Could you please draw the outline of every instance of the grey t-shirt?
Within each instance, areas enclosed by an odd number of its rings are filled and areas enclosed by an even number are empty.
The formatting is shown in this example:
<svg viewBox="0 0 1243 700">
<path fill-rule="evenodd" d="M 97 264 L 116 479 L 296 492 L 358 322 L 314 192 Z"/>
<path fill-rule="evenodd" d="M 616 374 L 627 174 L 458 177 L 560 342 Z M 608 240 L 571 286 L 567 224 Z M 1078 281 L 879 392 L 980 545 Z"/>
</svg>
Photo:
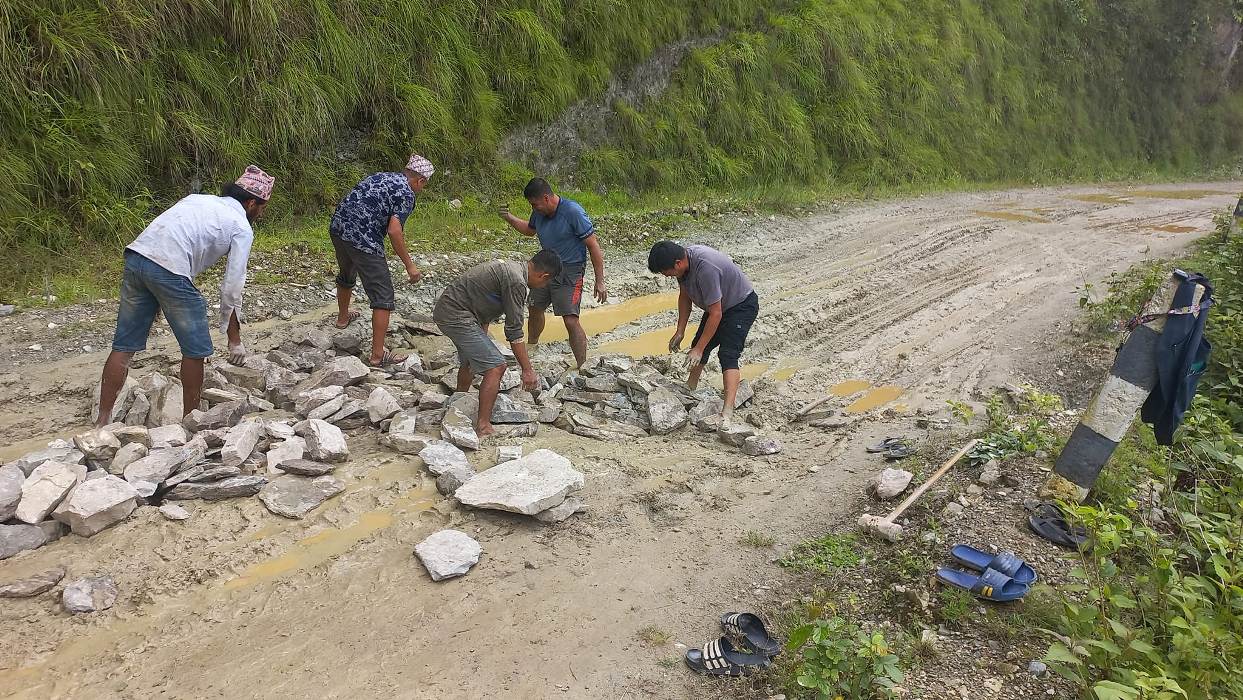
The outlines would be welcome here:
<svg viewBox="0 0 1243 700">
<path fill-rule="evenodd" d="M 510 342 L 522 341 L 524 337 L 523 323 L 528 292 L 525 262 L 492 261 L 480 264 L 466 271 L 443 291 L 434 308 L 433 317 L 434 322 L 451 324 L 474 323 L 482 325 L 493 323 L 503 315 L 505 319 L 505 337 Z"/>
<path fill-rule="evenodd" d="M 691 245 L 686 247 L 689 266 L 687 271 L 679 280 L 679 284 L 686 289 L 693 303 L 703 310 L 720 300 L 723 311 L 740 303 L 752 293 L 753 289 L 751 282 L 730 257 L 706 245 Z"/>
</svg>

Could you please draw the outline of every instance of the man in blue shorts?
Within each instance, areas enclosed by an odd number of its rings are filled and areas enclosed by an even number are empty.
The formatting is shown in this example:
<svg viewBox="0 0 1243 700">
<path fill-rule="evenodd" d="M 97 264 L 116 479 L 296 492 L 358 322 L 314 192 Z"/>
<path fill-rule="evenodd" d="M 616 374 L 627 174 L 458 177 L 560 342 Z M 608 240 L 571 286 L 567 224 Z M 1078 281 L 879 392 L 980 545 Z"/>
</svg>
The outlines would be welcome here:
<svg viewBox="0 0 1243 700">
<path fill-rule="evenodd" d="M 581 368 L 586 361 L 587 339 L 580 322 L 580 305 L 586 261 L 589 254 L 595 275 L 594 295 L 601 304 L 607 301 L 603 254 L 591 219 L 577 202 L 554 194 L 548 182 L 541 178 L 534 178 L 526 186 L 523 193 L 533 210 L 528 221 L 511 214 L 506 206 L 500 209 L 500 217 L 521 234 L 538 237 L 542 249 L 557 252 L 562 264 L 562 271 L 545 289 L 532 289 L 529 298 L 528 343 L 537 345 L 545 325 L 545 310 L 551 305 L 555 315 L 562 318 L 577 366 Z"/>
<path fill-rule="evenodd" d="M 372 310 L 372 339 L 368 362 L 373 366 L 387 366 L 404 360 L 386 350 L 384 343 L 395 302 L 393 282 L 385 254 L 385 238 L 390 239 L 394 250 L 403 263 L 410 283 L 418 282 L 422 275 L 411 259 L 404 239 L 404 224 L 414 208 L 417 194 L 421 192 L 435 171 L 428 159 L 416 154 L 411 156 L 403 171 L 372 174 L 360 181 L 337 206 L 328 229 L 340 270 L 336 279 L 338 308 L 337 328 L 346 328 L 359 314 L 349 310 L 353 289 L 360 276 Z"/>
<path fill-rule="evenodd" d="M 185 414 L 200 407 L 205 359 L 213 354 L 205 301 L 191 280 L 227 254 L 227 266 L 220 287 L 221 322 L 228 339 L 230 362 L 241 363 L 246 353 L 240 337 L 241 303 L 249 254 L 253 240 L 252 223 L 262 214 L 271 195 L 275 179 L 251 164 L 237 181 L 227 186 L 221 196 L 192 193 L 161 214 L 126 248 L 117 324 L 112 350 L 106 360 L 101 381 L 98 427 L 109 424 L 117 395 L 125 382 L 134 352 L 145 350 L 152 322 L 162 311 L 180 346 L 182 357 L 180 370 Z"/>
<path fill-rule="evenodd" d="M 691 369 L 687 385 L 692 391 L 696 388 L 704 367 L 712 351 L 719 347 L 718 356 L 723 374 L 724 396 L 723 423 L 731 420 L 741 376 L 739 361 L 750 330 L 758 314 L 758 297 L 746 275 L 728 256 L 706 245 L 681 246 L 671 241 L 661 241 L 654 245 L 649 254 L 648 265 L 651 272 L 677 278 L 679 286 L 677 330 L 669 342 L 670 353 L 680 349 L 693 304 L 704 311 L 701 321 L 688 352 L 687 362 Z"/>
</svg>

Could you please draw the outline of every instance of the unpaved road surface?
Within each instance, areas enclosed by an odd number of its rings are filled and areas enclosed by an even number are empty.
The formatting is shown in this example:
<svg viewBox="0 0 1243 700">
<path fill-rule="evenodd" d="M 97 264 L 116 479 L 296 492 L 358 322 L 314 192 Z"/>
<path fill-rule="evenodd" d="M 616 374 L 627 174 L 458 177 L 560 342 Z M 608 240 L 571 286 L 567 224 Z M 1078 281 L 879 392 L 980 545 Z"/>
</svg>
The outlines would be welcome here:
<svg viewBox="0 0 1243 700">
<path fill-rule="evenodd" d="M 61 564 L 74 577 L 98 572 L 114 576 L 121 591 L 118 605 L 104 613 L 70 617 L 52 595 L 0 602 L 0 694 L 14 697 L 675 698 L 730 694 L 730 686 L 694 679 L 680 664 L 681 644 L 697 645 L 717 635 L 720 612 L 761 608 L 783 599 L 785 572 L 771 560 L 795 542 L 821 533 L 860 500 L 861 483 L 880 466 L 862 447 L 878 435 L 915 432 L 915 415 L 942 414 L 946 399 L 976 400 L 1004 382 L 1051 381 L 1080 403 L 1097 380 L 1064 363 L 1063 347 L 1078 309 L 1078 288 L 1150 256 L 1170 255 L 1212 229 L 1212 213 L 1232 204 L 1241 182 L 1142 188 L 1066 188 L 944 195 L 857 205 L 796 219 L 754 219 L 694 236 L 731 252 L 759 287 L 761 311 L 745 361 L 758 378 L 755 417 L 786 446 L 781 455 L 750 459 L 695 432 L 623 443 L 597 442 L 547 427 L 523 446 L 557 449 L 586 474 L 589 511 L 554 527 L 506 514 L 467 511 L 439 497 L 418 460 L 390 453 L 368 436 L 351 437 L 352 460 L 338 471 L 350 489 L 300 521 L 277 519 L 255 499 L 189 504 L 194 516 L 184 523 L 167 522 L 151 507 L 89 540 L 72 536 L 0 563 L 0 582 Z M 4 328 L 31 321 L 23 314 L 0 321 L 0 459 L 7 460 L 82 427 L 102 357 L 99 352 L 55 356 L 31 365 L 28 332 L 15 341 Z M 597 333 L 592 347 L 660 351 L 673 320 L 668 282 L 646 274 L 641 258 L 610 258 L 613 287 L 638 300 L 587 313 Z M 413 544 L 446 525 L 467 531 L 484 545 L 483 561 L 464 578 L 433 584 L 412 554 Z M 797 406 L 851 380 L 833 402 L 851 422 L 846 428 L 824 430 L 787 422 Z M 247 329 L 260 351 L 306 323 L 324 323 L 325 311 Z M 744 548 L 737 540 L 748 529 L 770 534 L 778 543 L 771 549 Z M 645 626 L 667 631 L 673 641 L 653 647 L 636 636 Z M 477 468 L 489 466 L 495 456 L 486 449 L 471 456 Z M 85 314 L 108 325 L 110 305 Z M 443 339 L 428 339 L 425 353 L 443 349 Z M 156 346 L 172 357 L 168 336 Z"/>
</svg>

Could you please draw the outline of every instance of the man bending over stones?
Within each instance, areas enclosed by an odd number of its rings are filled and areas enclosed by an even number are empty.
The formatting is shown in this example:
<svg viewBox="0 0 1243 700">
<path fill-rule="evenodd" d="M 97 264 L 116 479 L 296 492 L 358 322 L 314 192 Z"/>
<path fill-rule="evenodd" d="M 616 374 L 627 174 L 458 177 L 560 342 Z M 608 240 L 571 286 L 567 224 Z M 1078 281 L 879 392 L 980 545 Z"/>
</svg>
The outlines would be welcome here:
<svg viewBox="0 0 1243 700">
<path fill-rule="evenodd" d="M 133 353 L 144 350 L 153 321 L 162 311 L 176 338 L 182 353 L 180 372 L 185 414 L 199 408 L 204 372 L 204 360 L 213 354 L 205 301 L 191 280 L 227 254 L 226 272 L 220 286 L 221 325 L 227 336 L 230 362 L 240 363 L 246 355 L 240 336 L 241 304 L 249 254 L 253 240 L 252 222 L 264 213 L 275 179 L 252 164 L 235 182 L 225 187 L 221 196 L 192 193 L 162 213 L 125 249 L 117 324 L 111 351 L 103 368 L 97 426 L 102 426 L 110 422 L 115 401 L 126 380 Z"/>
<path fill-rule="evenodd" d="M 458 352 L 459 366 L 456 389 L 460 392 L 468 392 L 475 374 L 482 374 L 475 431 L 481 438 L 494 432 L 491 417 L 507 362 L 488 335 L 488 325 L 505 316 L 504 332 L 520 368 L 523 386 L 528 390 L 536 389 L 537 377 L 527 353 L 523 330 L 524 315 L 529 289 L 544 289 L 561 271 L 562 266 L 557 253 L 544 249 L 526 263 L 502 261 L 483 262 L 467 271 L 445 289 L 435 304 L 433 318 L 439 329 L 452 340 Z"/>
<path fill-rule="evenodd" d="M 649 271 L 677 278 L 679 286 L 678 315 L 677 329 L 669 342 L 670 353 L 680 350 L 693 304 L 704 311 L 687 358 L 690 373 L 687 386 L 694 391 L 712 351 L 719 347 L 718 356 L 723 373 L 724 395 L 723 425 L 727 425 L 732 418 L 735 400 L 741 378 L 739 362 L 748 334 L 758 314 L 758 297 L 746 275 L 728 256 L 706 245 L 690 245 L 685 248 L 671 241 L 662 241 L 655 244 L 648 255 Z"/>
<path fill-rule="evenodd" d="M 434 167 L 427 159 L 417 154 L 411 156 L 403 171 L 372 174 L 360 181 L 338 205 L 330 222 L 329 231 L 339 270 L 336 281 L 338 308 L 337 328 L 346 328 L 359 314 L 350 310 L 353 289 L 360 276 L 372 310 L 372 339 L 368 363 L 373 366 L 386 366 L 405 360 L 386 351 L 384 343 L 395 302 L 393 282 L 386 257 L 384 241 L 387 236 L 404 265 L 410 283 L 419 282 L 421 274 L 410 257 L 404 237 L 404 226 L 415 205 L 416 195 L 422 191 L 434 173 Z"/>
</svg>

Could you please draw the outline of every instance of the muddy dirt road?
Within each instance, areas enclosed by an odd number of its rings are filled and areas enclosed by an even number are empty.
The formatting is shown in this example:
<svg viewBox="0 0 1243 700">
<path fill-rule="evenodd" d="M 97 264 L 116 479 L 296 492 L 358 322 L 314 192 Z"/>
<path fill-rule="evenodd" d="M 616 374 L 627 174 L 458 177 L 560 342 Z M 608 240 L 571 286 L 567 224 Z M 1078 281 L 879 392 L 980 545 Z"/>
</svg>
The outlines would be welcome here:
<svg viewBox="0 0 1243 700">
<path fill-rule="evenodd" d="M 152 507 L 89 540 L 72 536 L 0 563 L 0 582 L 61 564 L 75 577 L 99 571 L 117 579 L 121 600 L 109 612 L 70 617 L 53 595 L 0 602 L 0 695 L 27 698 L 64 697 L 569 698 L 704 697 L 729 686 L 705 685 L 682 668 L 677 642 L 696 646 L 715 634 L 721 611 L 755 608 L 782 599 L 784 572 L 770 560 L 800 539 L 818 534 L 860 498 L 861 483 L 880 466 L 862 448 L 874 436 L 913 430 L 915 415 L 942 414 L 946 399 L 976 399 L 993 386 L 1061 376 L 1064 390 L 1080 402 L 1095 380 L 1062 363 L 1060 349 L 1078 309 L 1078 288 L 1143 259 L 1171 254 L 1212 229 L 1212 213 L 1232 204 L 1243 182 L 1142 188 L 1064 188 L 934 196 L 859 205 L 797 219 L 755 219 L 693 237 L 730 251 L 757 284 L 762 308 L 745 361 L 758 386 L 754 413 L 786 446 L 781 455 L 750 459 L 695 432 L 623 443 L 598 442 L 546 427 L 523 446 L 558 450 L 586 474 L 587 512 L 553 527 L 505 514 L 466 511 L 439 497 L 417 458 L 390 453 L 369 437 L 351 437 L 352 459 L 337 472 L 349 489 L 301 521 L 282 521 L 252 499 L 190 504 L 191 520 L 168 523 Z M 82 427 L 102 353 L 77 353 L 17 367 L 11 359 L 30 342 L 6 337 L 5 324 L 21 323 L 22 315 L 0 321 L 0 460 L 7 460 Z M 585 314 L 595 352 L 662 352 L 674 319 L 669 282 L 646 274 L 639 257 L 609 259 L 614 288 L 631 299 Z M 464 530 L 483 543 L 484 559 L 467 577 L 433 584 L 411 553 L 414 544 L 445 525 Z M 828 431 L 786 422 L 796 406 L 836 388 L 846 427 Z M 325 322 L 318 310 L 249 329 L 261 351 L 296 328 Z M 770 534 L 778 543 L 770 549 L 743 548 L 737 541 L 748 529 Z M 636 636 L 646 626 L 670 633 L 672 642 L 654 647 Z M 489 466 L 495 456 L 486 449 L 470 457 L 477 468 Z M 428 339 L 425 353 L 443 348 L 443 339 Z M 107 304 L 92 317 L 110 323 Z"/>
</svg>

